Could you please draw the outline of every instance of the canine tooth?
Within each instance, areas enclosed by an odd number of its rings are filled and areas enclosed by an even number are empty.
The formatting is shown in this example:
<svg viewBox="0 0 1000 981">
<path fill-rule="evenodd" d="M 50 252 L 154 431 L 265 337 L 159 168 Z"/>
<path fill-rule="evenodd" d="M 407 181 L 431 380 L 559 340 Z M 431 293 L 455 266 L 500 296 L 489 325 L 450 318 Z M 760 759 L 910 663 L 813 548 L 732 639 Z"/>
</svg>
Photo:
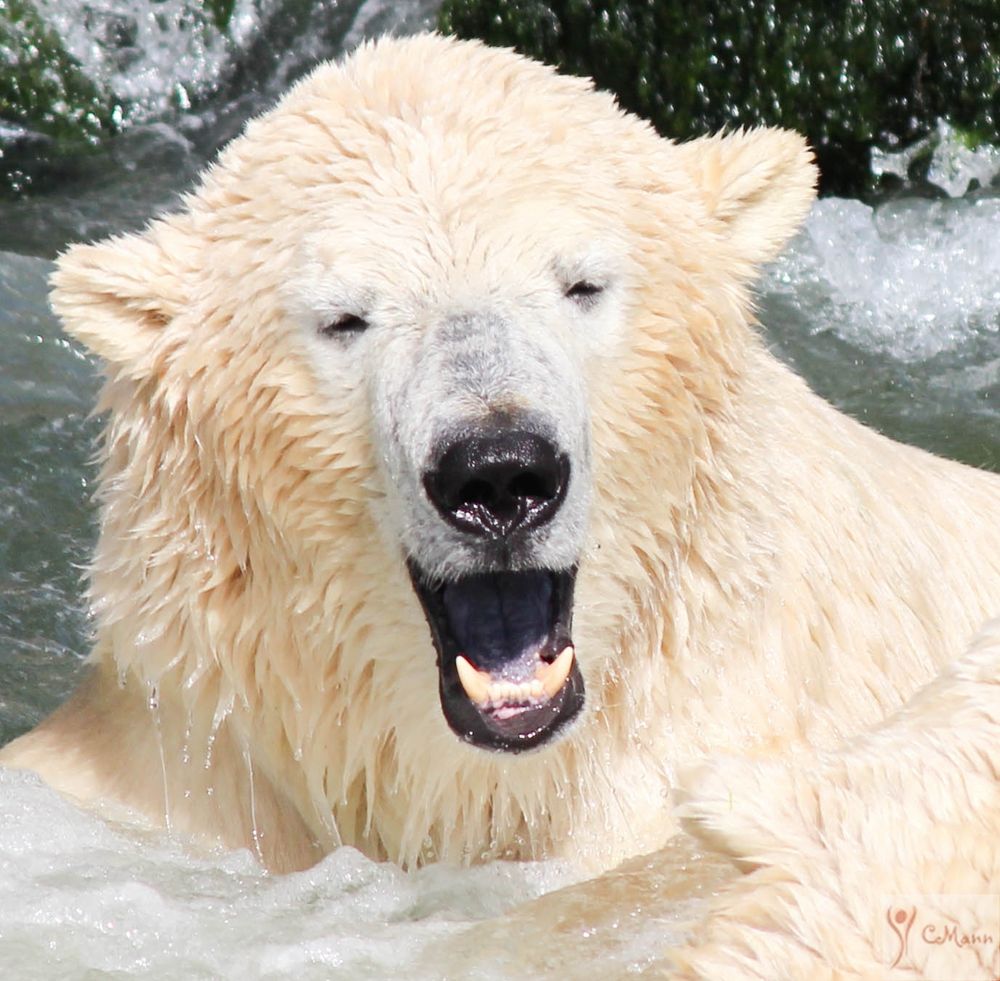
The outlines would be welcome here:
<svg viewBox="0 0 1000 981">
<path fill-rule="evenodd" d="M 540 681 L 545 695 L 549 698 L 554 697 L 561 689 L 565 683 L 573 664 L 574 652 L 572 645 L 568 645 L 551 664 L 540 666 L 536 672 L 536 679 Z"/>
<path fill-rule="evenodd" d="M 489 674 L 476 669 L 462 654 L 456 657 L 456 666 L 460 681 L 468 697 L 476 704 L 482 704 L 490 700 L 494 686 L 489 683 Z"/>
</svg>

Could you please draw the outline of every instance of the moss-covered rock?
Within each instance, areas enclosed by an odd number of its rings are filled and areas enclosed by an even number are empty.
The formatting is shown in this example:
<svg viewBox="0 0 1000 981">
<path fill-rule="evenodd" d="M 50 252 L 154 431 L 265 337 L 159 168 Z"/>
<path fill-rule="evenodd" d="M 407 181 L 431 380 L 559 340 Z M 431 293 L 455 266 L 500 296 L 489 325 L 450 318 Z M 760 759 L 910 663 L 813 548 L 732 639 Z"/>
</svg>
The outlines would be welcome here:
<svg viewBox="0 0 1000 981">
<path fill-rule="evenodd" d="M 764 124 L 788 126 L 808 135 L 819 156 L 825 192 L 856 193 L 873 187 L 869 159 L 872 146 L 894 147 L 917 139 L 934 129 L 939 117 L 984 141 L 1000 141 L 1000 0 L 854 0 L 707 0 L 699 5 L 670 0 L 445 0 L 440 17 L 442 31 L 513 47 L 571 72 L 592 75 L 599 85 L 615 92 L 624 106 L 650 119 L 663 134 L 681 139 L 724 127 Z"/>
<path fill-rule="evenodd" d="M 207 133 L 218 120 L 222 137 L 233 131 L 223 119 L 235 104 L 235 116 L 243 115 L 258 100 L 282 87 L 325 52 L 334 53 L 354 21 L 363 0 L 180 0 L 166 4 L 135 0 L 110 4 L 78 0 L 0 0 L 0 196 L 43 190 L 85 174 L 94 157 L 88 153 L 94 146 L 110 151 L 109 137 L 159 121 L 193 134 L 207 145 L 215 138 Z"/>
<path fill-rule="evenodd" d="M 118 114 L 112 94 L 86 75 L 57 34 L 46 25 L 30 0 L 0 0 L 0 198 L 17 196 L 63 173 L 71 161 L 86 157 L 104 137 L 116 131 Z"/>
<path fill-rule="evenodd" d="M 23 0 L 0 0 L 0 118 L 8 122 L 23 123 L 29 128 L 43 131 L 55 137 L 70 135 L 95 135 L 109 123 L 111 110 L 106 97 L 80 70 L 79 66 L 65 50 L 59 38 L 45 26 L 33 6 Z"/>
</svg>

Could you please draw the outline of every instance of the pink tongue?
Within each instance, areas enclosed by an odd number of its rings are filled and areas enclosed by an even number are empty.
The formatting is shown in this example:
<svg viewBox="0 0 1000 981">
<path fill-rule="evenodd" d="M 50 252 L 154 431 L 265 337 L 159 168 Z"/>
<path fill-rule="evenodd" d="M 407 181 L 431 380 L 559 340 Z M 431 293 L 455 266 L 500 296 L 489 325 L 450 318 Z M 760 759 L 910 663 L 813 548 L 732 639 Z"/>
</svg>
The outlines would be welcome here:
<svg viewBox="0 0 1000 981">
<path fill-rule="evenodd" d="M 521 714 L 531 708 L 529 704 L 513 705 L 505 704 L 495 709 L 491 710 L 491 714 L 500 720 L 505 720 Z"/>
</svg>

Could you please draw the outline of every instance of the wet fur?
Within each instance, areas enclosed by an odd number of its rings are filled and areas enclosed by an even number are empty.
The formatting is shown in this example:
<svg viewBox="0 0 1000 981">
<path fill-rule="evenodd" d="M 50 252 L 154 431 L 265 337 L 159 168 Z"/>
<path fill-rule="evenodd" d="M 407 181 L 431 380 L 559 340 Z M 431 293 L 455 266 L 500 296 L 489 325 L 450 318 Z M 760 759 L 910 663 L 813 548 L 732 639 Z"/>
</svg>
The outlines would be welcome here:
<svg viewBox="0 0 1000 981">
<path fill-rule="evenodd" d="M 69 331 L 106 361 L 100 538 L 90 574 L 96 633 L 90 678 L 67 705 L 0 755 L 86 802 L 114 801 L 193 836 L 255 849 L 274 870 L 298 869 L 343 842 L 402 863 L 566 856 L 598 871 L 663 843 L 679 826 L 670 798 L 680 768 L 719 752 L 778 758 L 797 747 L 818 753 L 880 722 L 961 652 L 979 623 L 1000 609 L 1000 479 L 891 442 L 837 413 L 768 353 L 754 326 L 751 289 L 759 265 L 774 257 L 810 207 L 815 173 L 800 138 L 768 129 L 673 145 L 588 85 L 505 52 L 430 36 L 366 46 L 339 66 L 323 66 L 229 147 L 179 213 L 153 222 L 145 233 L 72 249 L 60 259 L 52 301 Z M 574 636 L 589 698 L 583 719 L 559 742 L 519 758 L 486 753 L 457 741 L 441 717 L 431 637 L 405 571 L 406 557 L 419 554 L 438 574 L 473 567 L 478 559 L 426 510 L 412 476 L 455 416 L 512 406 L 546 417 L 584 475 L 577 497 L 536 549 L 548 561 L 580 556 Z M 326 343 L 316 332 L 343 311 L 364 312 L 375 328 L 355 344 Z M 595 275 L 609 282 L 601 304 L 588 312 L 566 304 L 566 283 Z M 801 839 L 800 817 L 789 816 L 789 848 Z M 761 802 L 783 790 L 765 781 L 753 793 Z M 734 853 L 733 835 L 702 821 Z"/>
</svg>

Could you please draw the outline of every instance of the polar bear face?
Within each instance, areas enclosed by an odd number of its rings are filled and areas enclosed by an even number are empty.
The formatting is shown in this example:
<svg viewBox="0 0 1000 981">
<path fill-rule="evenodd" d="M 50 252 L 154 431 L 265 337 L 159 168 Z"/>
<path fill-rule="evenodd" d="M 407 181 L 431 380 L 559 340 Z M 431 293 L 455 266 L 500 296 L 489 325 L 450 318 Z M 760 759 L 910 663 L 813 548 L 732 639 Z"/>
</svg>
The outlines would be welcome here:
<svg viewBox="0 0 1000 981">
<path fill-rule="evenodd" d="M 699 459 L 711 451 L 711 426 L 724 415 L 749 332 L 748 282 L 794 230 L 812 198 L 813 171 L 800 139 L 765 130 L 676 146 L 617 109 L 610 97 L 511 53 L 431 36 L 365 47 L 343 64 L 322 67 L 230 146 L 180 213 L 160 220 L 144 234 L 75 249 L 61 259 L 53 302 L 69 329 L 108 362 L 105 506 L 93 580 L 112 657 L 151 685 L 181 664 L 187 692 L 213 670 L 251 707 L 263 698 L 253 680 L 273 670 L 301 688 L 318 676 L 340 701 L 315 703 L 316 718 L 342 715 L 378 687 L 379 725 L 387 732 L 405 715 L 432 732 L 428 706 L 435 678 L 441 719 L 467 745 L 513 753 L 554 742 L 638 646 L 661 643 L 665 616 L 644 598 L 675 574 L 666 565 L 684 552 L 683 529 Z M 130 638 L 139 634 L 176 639 L 155 653 Z M 420 753 L 420 734 L 409 734 L 406 752 Z M 301 691 L 285 713 L 301 713 Z"/>
<path fill-rule="evenodd" d="M 284 298 L 317 385 L 336 400 L 354 391 L 363 400 L 385 492 L 378 502 L 378 524 L 405 559 L 437 647 L 443 712 L 455 731 L 477 745 L 520 751 L 548 739 L 581 710 L 584 687 L 571 640 L 574 585 L 585 542 L 593 482 L 588 377 L 623 342 L 631 267 L 627 230 L 614 212 L 596 215 L 550 191 L 551 179 L 532 189 L 492 178 L 486 187 L 476 157 L 446 156 L 447 135 L 427 126 L 409 139 L 408 146 L 424 144 L 427 157 L 447 160 L 424 187 L 403 179 L 381 188 L 369 207 L 358 209 L 354 189 L 346 200 L 331 203 L 327 227 L 304 242 Z"/>
</svg>

